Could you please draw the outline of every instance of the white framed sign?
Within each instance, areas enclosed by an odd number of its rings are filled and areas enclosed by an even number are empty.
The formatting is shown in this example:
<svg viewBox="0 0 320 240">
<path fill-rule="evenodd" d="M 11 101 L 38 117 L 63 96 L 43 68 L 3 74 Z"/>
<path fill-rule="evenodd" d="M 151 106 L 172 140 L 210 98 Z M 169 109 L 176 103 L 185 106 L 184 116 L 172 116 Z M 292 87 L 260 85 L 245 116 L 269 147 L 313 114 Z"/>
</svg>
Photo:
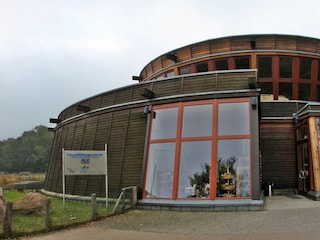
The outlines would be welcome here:
<svg viewBox="0 0 320 240">
<path fill-rule="evenodd" d="M 107 159 L 107 145 L 105 145 L 105 151 L 79 150 L 66 150 L 62 149 L 62 165 L 63 187 L 63 205 L 65 208 L 65 185 L 66 175 L 105 175 L 106 197 L 106 207 L 108 207 L 108 192 Z"/>
</svg>

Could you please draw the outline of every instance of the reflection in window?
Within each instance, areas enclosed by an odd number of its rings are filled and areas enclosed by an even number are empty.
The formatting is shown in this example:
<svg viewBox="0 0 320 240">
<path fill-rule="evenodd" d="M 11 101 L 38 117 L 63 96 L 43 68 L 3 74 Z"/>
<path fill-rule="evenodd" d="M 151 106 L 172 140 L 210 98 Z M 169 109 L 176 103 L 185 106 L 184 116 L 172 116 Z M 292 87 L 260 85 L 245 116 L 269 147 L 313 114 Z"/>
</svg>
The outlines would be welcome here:
<svg viewBox="0 0 320 240">
<path fill-rule="evenodd" d="M 249 134 L 249 110 L 248 103 L 246 102 L 240 102 L 238 103 L 220 103 L 219 105 L 218 116 L 218 124 L 219 122 L 218 128 L 218 132 L 219 136 L 224 135 L 247 134 Z"/>
<path fill-rule="evenodd" d="M 250 63 L 249 58 L 236 58 L 235 61 L 236 69 L 250 69 Z"/>
<path fill-rule="evenodd" d="M 210 192 L 210 179 L 211 157 L 211 141 L 190 141 L 181 143 L 181 157 L 180 164 L 179 183 L 178 198 L 209 198 Z"/>
<path fill-rule="evenodd" d="M 228 70 L 228 60 L 226 59 L 222 59 L 220 60 L 215 60 L 215 64 L 216 70 Z"/>
<path fill-rule="evenodd" d="M 301 58 L 300 61 L 300 78 L 302 79 L 306 79 L 310 80 L 311 78 L 311 71 L 312 59 L 308 58 Z"/>
<path fill-rule="evenodd" d="M 280 70 L 280 78 L 292 78 L 292 57 L 280 57 L 280 66 L 279 64 Z"/>
<path fill-rule="evenodd" d="M 208 105 L 204 105 L 186 106 L 184 107 L 182 131 L 182 136 L 184 137 L 201 136 L 211 136 L 212 134 L 212 120 L 213 108 L 212 104 Z"/>
<path fill-rule="evenodd" d="M 147 197 L 168 198 L 172 198 L 173 175 L 175 151 L 175 143 L 159 143 L 155 144 L 151 144 L 149 149 L 148 164 L 146 180 L 145 193 Z"/>
<path fill-rule="evenodd" d="M 180 72 L 180 75 L 189 74 L 191 73 L 191 65 L 187 65 L 179 68 Z"/>
<path fill-rule="evenodd" d="M 251 177 L 250 172 L 249 149 L 249 139 L 232 139 L 230 140 L 218 140 L 218 149 L 217 176 L 217 189 L 216 193 L 217 197 L 250 197 L 250 181 Z"/>
<path fill-rule="evenodd" d="M 169 108 L 165 109 L 159 109 L 154 111 L 154 118 L 152 122 L 152 124 L 151 139 L 176 138 L 177 124 L 178 112 L 178 108 Z"/>
<path fill-rule="evenodd" d="M 196 64 L 197 73 L 198 72 L 207 72 L 208 70 L 208 63 L 207 62 L 203 62 L 203 63 Z"/>
<path fill-rule="evenodd" d="M 260 78 L 271 78 L 272 76 L 272 57 L 265 56 L 267 57 L 259 57 L 258 60 L 258 73 Z"/>
</svg>

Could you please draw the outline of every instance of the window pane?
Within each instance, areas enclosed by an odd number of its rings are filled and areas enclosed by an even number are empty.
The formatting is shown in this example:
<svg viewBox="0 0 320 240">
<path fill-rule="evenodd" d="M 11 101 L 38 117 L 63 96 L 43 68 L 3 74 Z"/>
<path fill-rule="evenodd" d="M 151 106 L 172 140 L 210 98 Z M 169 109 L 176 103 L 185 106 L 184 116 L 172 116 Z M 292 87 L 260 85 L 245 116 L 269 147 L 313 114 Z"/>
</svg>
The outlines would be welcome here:
<svg viewBox="0 0 320 240">
<path fill-rule="evenodd" d="M 172 77 L 175 76 L 175 72 L 173 70 L 171 71 L 166 72 L 166 76 L 168 77 Z"/>
<path fill-rule="evenodd" d="M 238 103 L 220 103 L 219 105 L 218 120 L 218 132 L 219 136 L 224 135 L 249 134 L 249 104 L 246 102 L 242 102 Z"/>
<path fill-rule="evenodd" d="M 292 78 L 292 58 L 290 57 L 280 57 L 280 78 Z"/>
<path fill-rule="evenodd" d="M 155 113 L 154 117 L 152 120 L 152 124 L 151 139 L 175 138 L 176 136 L 177 126 L 178 108 L 169 108 L 165 109 L 159 109 L 154 111 Z"/>
<path fill-rule="evenodd" d="M 190 74 L 191 72 L 191 65 L 186 65 L 188 66 L 184 66 L 179 68 L 180 70 L 180 74 L 182 75 L 186 74 Z"/>
<path fill-rule="evenodd" d="M 199 136 L 211 136 L 212 134 L 212 115 L 213 107 L 210 103 L 210 105 L 204 105 L 186 106 L 184 107 L 182 136 L 184 137 Z"/>
<path fill-rule="evenodd" d="M 250 63 L 249 58 L 236 58 L 235 61 L 236 69 L 250 69 Z"/>
<path fill-rule="evenodd" d="M 261 93 L 264 94 L 273 94 L 273 83 L 271 82 L 259 82 L 259 85 L 261 89 Z"/>
<path fill-rule="evenodd" d="M 303 79 L 309 79 L 310 81 L 311 77 L 311 69 L 312 59 L 306 58 L 301 58 L 300 61 L 300 78 Z"/>
<path fill-rule="evenodd" d="M 249 139 L 234 139 L 230 140 L 218 140 L 218 149 L 217 176 L 217 197 L 250 197 L 250 181 L 251 179 L 250 172 L 249 143 Z"/>
<path fill-rule="evenodd" d="M 260 78 L 271 78 L 272 76 L 272 57 L 259 57 L 258 60 L 258 73 Z"/>
<path fill-rule="evenodd" d="M 303 100 L 310 101 L 311 99 L 311 84 L 299 84 L 299 100 Z"/>
<path fill-rule="evenodd" d="M 292 83 L 279 83 L 279 97 L 282 96 L 286 97 L 284 98 L 292 99 Z"/>
<path fill-rule="evenodd" d="M 216 70 L 228 70 L 228 63 L 227 59 L 223 59 L 221 60 L 216 60 L 215 63 Z"/>
<path fill-rule="evenodd" d="M 211 157 L 211 141 L 194 141 L 192 142 L 183 142 L 181 145 L 181 157 L 180 164 L 179 183 L 178 198 L 209 198 L 210 192 L 210 179 Z"/>
<path fill-rule="evenodd" d="M 196 65 L 197 72 L 207 72 L 208 70 L 208 63 L 206 62 L 202 63 L 200 63 Z"/>
<path fill-rule="evenodd" d="M 173 174 L 174 165 L 175 147 L 175 143 L 159 143 L 155 144 L 151 144 L 149 149 L 148 164 L 146 180 L 146 185 L 145 189 L 147 197 L 168 198 L 172 198 Z"/>
</svg>

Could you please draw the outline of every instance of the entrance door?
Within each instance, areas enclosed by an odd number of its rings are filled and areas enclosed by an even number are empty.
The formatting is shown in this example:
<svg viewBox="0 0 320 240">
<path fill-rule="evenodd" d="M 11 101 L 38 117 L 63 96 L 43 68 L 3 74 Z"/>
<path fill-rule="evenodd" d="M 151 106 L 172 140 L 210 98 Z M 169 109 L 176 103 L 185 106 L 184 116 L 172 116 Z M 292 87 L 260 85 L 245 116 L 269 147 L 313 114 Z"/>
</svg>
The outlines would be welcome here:
<svg viewBox="0 0 320 240">
<path fill-rule="evenodd" d="M 297 142 L 297 155 L 298 165 L 297 163 L 298 169 L 298 188 L 299 192 L 303 193 L 307 193 L 310 189 L 309 180 L 309 158 L 308 143 L 308 139 L 304 139 Z"/>
</svg>

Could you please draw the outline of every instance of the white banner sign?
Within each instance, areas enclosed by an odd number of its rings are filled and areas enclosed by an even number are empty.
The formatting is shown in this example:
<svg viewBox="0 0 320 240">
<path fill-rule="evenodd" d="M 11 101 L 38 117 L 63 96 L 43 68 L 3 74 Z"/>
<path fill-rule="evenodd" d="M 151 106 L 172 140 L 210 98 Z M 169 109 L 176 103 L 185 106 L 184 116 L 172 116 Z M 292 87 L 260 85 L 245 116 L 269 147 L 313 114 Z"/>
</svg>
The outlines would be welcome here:
<svg viewBox="0 0 320 240">
<path fill-rule="evenodd" d="M 106 151 L 93 151 L 69 150 L 65 150 L 64 153 L 64 175 L 106 175 L 106 164 L 107 158 Z"/>
</svg>

